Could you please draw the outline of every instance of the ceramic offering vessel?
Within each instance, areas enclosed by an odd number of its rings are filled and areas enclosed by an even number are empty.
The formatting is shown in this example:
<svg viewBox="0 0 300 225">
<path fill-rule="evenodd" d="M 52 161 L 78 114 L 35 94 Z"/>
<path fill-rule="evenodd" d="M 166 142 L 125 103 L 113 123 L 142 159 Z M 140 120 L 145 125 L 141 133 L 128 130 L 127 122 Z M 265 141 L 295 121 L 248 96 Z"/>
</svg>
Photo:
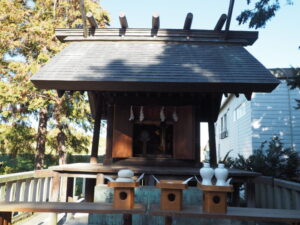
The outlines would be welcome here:
<svg viewBox="0 0 300 225">
<path fill-rule="evenodd" d="M 128 169 L 121 169 L 123 170 L 119 170 L 118 173 L 118 178 L 114 181 L 119 182 L 134 182 L 134 180 L 132 178 L 134 175 L 133 171 Z"/>
<path fill-rule="evenodd" d="M 218 166 L 219 167 L 215 169 L 214 173 L 217 180 L 216 185 L 217 186 L 227 186 L 229 185 L 226 180 L 227 180 L 228 174 L 228 169 L 226 169 L 223 163 L 219 163 Z"/>
<path fill-rule="evenodd" d="M 200 170 L 200 174 L 202 178 L 202 185 L 212 185 L 212 184 L 211 180 L 214 174 L 214 170 L 211 168 L 209 163 L 204 163 L 203 167 Z"/>
<path fill-rule="evenodd" d="M 123 170 L 119 170 L 118 173 L 118 177 L 121 178 L 132 178 L 134 175 L 133 171 L 128 169 L 121 169 Z"/>
<path fill-rule="evenodd" d="M 119 182 L 133 182 L 135 181 L 131 178 L 127 178 L 119 177 L 114 181 Z"/>
</svg>

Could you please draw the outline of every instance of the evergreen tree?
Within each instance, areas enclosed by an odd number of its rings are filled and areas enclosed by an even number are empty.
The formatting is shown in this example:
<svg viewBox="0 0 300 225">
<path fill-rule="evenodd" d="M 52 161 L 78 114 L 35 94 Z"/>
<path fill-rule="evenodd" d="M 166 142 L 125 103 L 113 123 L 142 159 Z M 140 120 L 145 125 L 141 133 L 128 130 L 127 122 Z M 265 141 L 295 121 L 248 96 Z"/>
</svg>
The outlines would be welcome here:
<svg viewBox="0 0 300 225">
<path fill-rule="evenodd" d="M 53 146 L 56 146 L 57 152 L 61 158 L 60 162 L 65 164 L 66 149 L 71 148 L 77 151 L 87 150 L 89 139 L 88 135 L 79 135 L 76 131 L 75 127 L 87 131 L 91 129 L 90 113 L 86 95 L 74 93 L 72 97 L 69 93 L 60 98 L 58 97 L 56 92 L 51 90 L 37 90 L 30 81 L 30 77 L 44 64 L 53 56 L 62 50 L 65 45 L 61 43 L 55 38 L 54 31 L 55 28 L 69 27 L 75 27 L 82 23 L 78 0 L 0 0 L 0 7 L 0 101 L 0 129 L 6 130 L 0 134 L 0 149 L 2 152 L 18 154 L 25 150 L 31 152 L 34 150 L 33 143 L 33 138 L 36 138 L 36 168 L 39 169 L 43 168 L 43 164 L 47 137 L 47 127 L 51 127 L 54 130 L 58 130 L 55 143 L 48 143 Z M 99 1 L 93 0 L 85 0 L 86 11 L 92 12 L 100 27 L 104 27 L 109 19 L 107 13 L 99 6 Z M 32 122 L 34 117 L 38 120 L 38 127 L 37 132 L 33 132 L 32 127 L 36 123 Z M 10 139 L 9 137 L 19 137 Z M 47 140 L 55 141 L 51 138 Z M 10 144 L 6 143 L 10 140 Z"/>
</svg>

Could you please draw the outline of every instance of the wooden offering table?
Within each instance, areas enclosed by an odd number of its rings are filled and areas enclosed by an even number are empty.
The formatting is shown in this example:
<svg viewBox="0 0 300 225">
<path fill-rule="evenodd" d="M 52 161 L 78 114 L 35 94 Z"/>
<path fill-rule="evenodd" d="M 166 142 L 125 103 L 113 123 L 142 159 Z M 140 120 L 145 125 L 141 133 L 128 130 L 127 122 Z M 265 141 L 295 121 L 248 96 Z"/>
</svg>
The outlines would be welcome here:
<svg viewBox="0 0 300 225">
<path fill-rule="evenodd" d="M 0 225 L 5 224 L 11 224 L 11 212 L 30 212 L 53 213 L 86 213 L 109 214 L 124 214 L 123 225 L 132 225 L 131 214 L 143 214 L 147 211 L 145 205 L 141 204 L 134 204 L 132 209 L 115 209 L 111 203 L 93 203 L 87 202 L 77 203 L 55 202 L 16 202 L 18 203 L 12 202 L 7 203 L 2 201 L 0 209 Z"/>
<path fill-rule="evenodd" d="M 184 208 L 180 211 L 160 210 L 158 205 L 155 204 L 151 205 L 149 214 L 155 216 L 165 216 L 165 224 L 172 225 L 172 217 L 184 217 L 195 218 L 228 219 L 232 219 L 252 221 L 269 221 L 286 222 L 291 224 L 300 222 L 300 215 L 299 210 L 272 209 L 258 208 L 252 208 L 232 207 L 228 207 L 227 213 L 212 213 L 204 212 L 201 206 L 194 206 L 190 205 L 184 206 Z"/>
<path fill-rule="evenodd" d="M 203 210 L 204 212 L 213 213 L 226 213 L 227 211 L 227 193 L 229 192 L 233 192 L 233 186 L 224 186 L 204 185 L 198 184 L 198 186 L 203 192 Z"/>
<path fill-rule="evenodd" d="M 134 188 L 139 186 L 139 183 L 135 182 L 109 182 L 108 185 L 108 187 L 113 187 L 114 189 L 114 197 L 113 204 L 114 208 L 119 209 L 132 209 L 134 206 Z"/>
<path fill-rule="evenodd" d="M 158 182 L 155 186 L 161 189 L 160 202 L 160 209 L 163 210 L 178 210 L 178 211 L 182 209 L 182 190 L 187 188 L 187 184 L 185 184 L 181 183 L 184 181 L 176 180 L 161 180 L 159 184 Z"/>
</svg>

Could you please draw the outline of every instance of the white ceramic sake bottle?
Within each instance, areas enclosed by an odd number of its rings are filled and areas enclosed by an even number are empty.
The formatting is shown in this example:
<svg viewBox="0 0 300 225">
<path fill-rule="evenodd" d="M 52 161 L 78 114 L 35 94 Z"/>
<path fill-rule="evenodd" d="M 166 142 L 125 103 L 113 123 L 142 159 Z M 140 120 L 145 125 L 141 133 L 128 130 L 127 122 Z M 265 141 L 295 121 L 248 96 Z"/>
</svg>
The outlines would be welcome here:
<svg viewBox="0 0 300 225">
<path fill-rule="evenodd" d="M 212 184 L 211 180 L 214 174 L 214 170 L 211 168 L 209 163 L 204 163 L 202 168 L 200 170 L 200 174 L 202 178 L 202 185 L 212 185 Z"/>
<path fill-rule="evenodd" d="M 214 170 L 214 174 L 217 180 L 216 185 L 217 186 L 228 186 L 227 182 L 225 181 L 227 181 L 228 173 L 228 169 L 226 169 L 223 163 L 219 163 L 217 168 Z"/>
</svg>

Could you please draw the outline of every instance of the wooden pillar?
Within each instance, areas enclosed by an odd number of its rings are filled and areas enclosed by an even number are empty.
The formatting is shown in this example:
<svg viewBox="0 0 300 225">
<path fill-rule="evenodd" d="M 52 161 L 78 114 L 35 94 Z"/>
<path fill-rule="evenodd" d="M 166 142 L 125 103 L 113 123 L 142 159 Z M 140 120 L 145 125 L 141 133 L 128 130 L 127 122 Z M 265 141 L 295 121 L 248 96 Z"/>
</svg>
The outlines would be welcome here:
<svg viewBox="0 0 300 225">
<path fill-rule="evenodd" d="M 91 154 L 90 163 L 95 163 L 95 164 L 99 161 L 97 160 L 98 156 L 99 140 L 100 136 L 101 120 L 102 106 L 102 102 L 99 96 L 95 94 L 95 114 L 94 127 L 93 134 L 92 149 Z"/>
<path fill-rule="evenodd" d="M 209 141 L 210 157 L 210 163 L 213 167 L 214 166 L 217 164 L 216 149 L 215 131 L 214 121 L 212 120 L 208 122 L 209 130 Z"/>
<path fill-rule="evenodd" d="M 104 174 L 103 173 L 99 173 L 98 175 L 97 173 L 96 181 L 96 185 L 103 185 L 104 183 Z"/>
<path fill-rule="evenodd" d="M 107 130 L 106 147 L 106 153 L 104 163 L 104 165 L 107 165 L 112 163 L 112 148 L 113 142 L 112 144 L 113 138 L 113 125 L 114 109 L 114 105 L 110 103 L 109 103 L 107 107 Z"/>
<path fill-rule="evenodd" d="M 93 202 L 94 200 L 94 191 L 96 183 L 96 179 L 90 178 L 86 178 L 85 189 L 85 198 L 86 202 Z"/>
<path fill-rule="evenodd" d="M 74 179 L 73 177 L 68 177 L 67 180 L 67 185 L 66 198 L 66 202 L 68 202 L 72 199 L 73 202 L 73 198 L 74 192 L 73 194 Z"/>
<path fill-rule="evenodd" d="M 199 107 L 195 107 L 195 165 L 200 165 L 200 150 L 201 146 L 200 139 L 200 122 Z"/>
<path fill-rule="evenodd" d="M 52 185 L 51 196 L 50 201 L 53 202 L 57 202 L 59 200 L 60 188 L 60 177 L 58 173 L 54 173 L 54 175 L 52 179 Z"/>
<path fill-rule="evenodd" d="M 234 193 L 233 191 L 232 201 L 232 205 L 236 207 L 240 206 L 240 189 L 241 183 L 233 183 Z"/>
<path fill-rule="evenodd" d="M 251 208 L 255 208 L 255 184 L 253 180 L 254 179 L 248 179 L 246 183 L 246 195 L 247 203 L 247 207 Z"/>
</svg>

